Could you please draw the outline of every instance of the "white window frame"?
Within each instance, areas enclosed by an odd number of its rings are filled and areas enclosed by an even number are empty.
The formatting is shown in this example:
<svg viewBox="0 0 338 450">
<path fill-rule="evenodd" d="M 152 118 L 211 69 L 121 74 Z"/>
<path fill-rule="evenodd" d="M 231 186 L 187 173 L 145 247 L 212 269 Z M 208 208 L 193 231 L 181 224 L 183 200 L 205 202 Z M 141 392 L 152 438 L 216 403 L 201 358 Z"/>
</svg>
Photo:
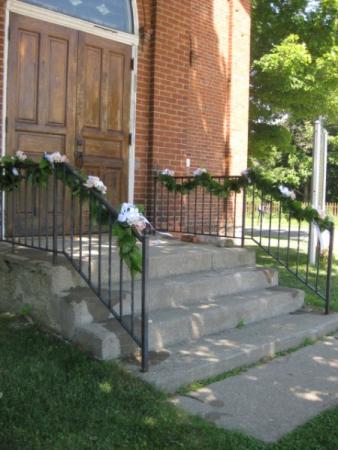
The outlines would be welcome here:
<svg viewBox="0 0 338 450">
<path fill-rule="evenodd" d="M 135 168 L 135 143 L 136 121 L 136 97 L 137 75 L 137 65 L 139 38 L 139 26 L 137 4 L 137 0 L 131 0 L 133 18 L 134 34 L 130 34 L 120 31 L 111 29 L 80 19 L 69 16 L 17 0 L 7 0 L 5 15 L 5 28 L 6 32 L 4 46 L 4 62 L 3 85 L 4 86 L 3 99 L 2 146 L 2 154 L 6 154 L 6 128 L 7 106 L 7 82 L 8 60 L 8 50 L 9 44 L 8 40 L 10 24 L 10 13 L 14 13 L 51 23 L 76 30 L 92 34 L 100 37 L 131 46 L 132 56 L 134 59 L 134 68 L 131 78 L 130 119 L 130 132 L 132 136 L 131 143 L 129 147 L 128 182 L 128 202 L 134 202 Z"/>
</svg>

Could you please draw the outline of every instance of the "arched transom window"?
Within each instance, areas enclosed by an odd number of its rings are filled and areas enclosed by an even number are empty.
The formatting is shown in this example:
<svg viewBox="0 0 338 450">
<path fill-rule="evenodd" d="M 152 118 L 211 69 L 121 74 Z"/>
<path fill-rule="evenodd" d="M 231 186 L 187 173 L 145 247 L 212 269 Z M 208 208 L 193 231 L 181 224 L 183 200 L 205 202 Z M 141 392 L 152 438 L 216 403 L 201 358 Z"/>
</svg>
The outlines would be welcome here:
<svg viewBox="0 0 338 450">
<path fill-rule="evenodd" d="M 97 24 L 101 26 L 110 28 L 129 33 L 133 33 L 134 32 L 131 0 L 24 0 L 24 2 L 28 3 L 61 13 Z"/>
</svg>

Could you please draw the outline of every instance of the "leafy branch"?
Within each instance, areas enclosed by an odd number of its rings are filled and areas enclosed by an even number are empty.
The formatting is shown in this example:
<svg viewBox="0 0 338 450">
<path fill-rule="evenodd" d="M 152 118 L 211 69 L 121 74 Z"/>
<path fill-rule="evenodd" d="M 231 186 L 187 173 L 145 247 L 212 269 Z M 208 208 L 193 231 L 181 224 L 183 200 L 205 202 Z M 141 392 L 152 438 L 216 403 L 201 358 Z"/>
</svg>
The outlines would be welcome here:
<svg viewBox="0 0 338 450">
<path fill-rule="evenodd" d="M 121 223 L 118 219 L 118 212 L 113 213 L 100 198 L 100 195 L 91 195 L 91 189 L 97 194 L 103 195 L 102 190 L 98 190 L 95 186 L 87 187 L 85 184 L 89 182 L 78 172 L 72 169 L 72 173 L 63 162 L 57 162 L 52 163 L 45 157 L 41 159 L 38 163 L 26 157 L 22 152 L 18 152 L 20 158 L 16 155 L 12 157 L 6 156 L 0 158 L 0 191 L 7 192 L 11 192 L 19 189 L 22 181 L 25 180 L 36 186 L 43 187 L 47 187 L 51 175 L 55 174 L 58 180 L 62 182 L 69 188 L 71 195 L 89 203 L 89 212 L 94 222 L 102 226 L 106 226 L 111 225 L 112 235 L 116 237 L 119 248 L 119 252 L 120 256 L 129 269 L 132 276 L 142 272 L 142 256 L 140 248 L 137 244 L 138 240 L 133 227 L 126 222 Z M 97 177 L 98 185 L 106 189 L 102 182 Z"/>
<path fill-rule="evenodd" d="M 272 181 L 255 168 L 250 168 L 242 176 L 235 178 L 225 178 L 221 183 L 216 180 L 207 172 L 195 176 L 191 179 L 184 182 L 178 183 L 174 176 L 166 174 L 160 174 L 158 178 L 161 183 L 171 192 L 177 192 L 184 195 L 197 188 L 201 187 L 211 194 L 219 197 L 226 198 L 233 192 L 240 192 L 241 189 L 253 186 L 260 190 L 263 194 L 268 195 L 274 200 L 281 203 L 283 213 L 288 214 L 293 218 L 299 221 L 315 222 L 321 230 L 330 229 L 333 227 L 333 222 L 328 216 L 322 217 L 320 212 L 310 206 L 303 207 L 301 202 L 297 200 L 287 196 L 281 192 L 279 183 Z"/>
</svg>

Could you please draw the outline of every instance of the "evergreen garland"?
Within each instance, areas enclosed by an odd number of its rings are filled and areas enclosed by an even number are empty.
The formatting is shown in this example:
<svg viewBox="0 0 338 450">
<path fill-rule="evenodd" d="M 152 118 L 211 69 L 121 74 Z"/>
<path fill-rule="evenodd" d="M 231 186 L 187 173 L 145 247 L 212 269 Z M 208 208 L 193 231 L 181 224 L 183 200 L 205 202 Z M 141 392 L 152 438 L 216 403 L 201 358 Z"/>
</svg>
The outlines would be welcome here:
<svg viewBox="0 0 338 450">
<path fill-rule="evenodd" d="M 132 276 L 142 272 L 142 257 L 140 248 L 137 244 L 138 240 L 137 235 L 132 226 L 118 221 L 118 212 L 114 218 L 111 213 L 100 199 L 95 195 L 90 196 L 90 189 L 84 186 L 85 178 L 79 173 L 75 176 L 64 168 L 64 163 L 56 162 L 52 164 L 44 157 L 37 163 L 29 158 L 23 159 L 16 156 L 11 157 L 7 156 L 0 158 L 0 192 L 11 192 L 19 189 L 22 181 L 26 180 L 34 185 L 42 187 L 46 187 L 50 177 L 54 172 L 58 180 L 62 181 L 70 190 L 72 196 L 79 197 L 84 201 L 89 202 L 90 215 L 95 223 L 103 225 L 110 225 L 112 220 L 112 234 L 117 237 L 120 256 L 126 264 L 129 269 Z M 98 194 L 103 195 L 102 193 L 93 188 Z"/>
<path fill-rule="evenodd" d="M 197 188 L 201 187 L 211 194 L 219 197 L 226 198 L 233 192 L 239 193 L 244 188 L 251 186 L 260 190 L 263 195 L 268 195 L 274 200 L 281 203 L 282 211 L 286 214 L 300 222 L 305 220 L 309 223 L 313 222 L 318 225 L 321 231 L 326 230 L 331 230 L 334 226 L 333 222 L 328 216 L 322 217 L 316 209 L 310 206 L 303 207 L 301 202 L 286 196 L 281 193 L 280 188 L 280 183 L 274 182 L 263 176 L 261 172 L 255 168 L 251 168 L 239 177 L 235 178 L 225 178 L 221 183 L 217 181 L 207 172 L 203 172 L 184 182 L 178 183 L 174 176 L 166 173 L 163 173 L 158 176 L 158 180 L 171 192 L 177 192 L 184 195 Z"/>
</svg>

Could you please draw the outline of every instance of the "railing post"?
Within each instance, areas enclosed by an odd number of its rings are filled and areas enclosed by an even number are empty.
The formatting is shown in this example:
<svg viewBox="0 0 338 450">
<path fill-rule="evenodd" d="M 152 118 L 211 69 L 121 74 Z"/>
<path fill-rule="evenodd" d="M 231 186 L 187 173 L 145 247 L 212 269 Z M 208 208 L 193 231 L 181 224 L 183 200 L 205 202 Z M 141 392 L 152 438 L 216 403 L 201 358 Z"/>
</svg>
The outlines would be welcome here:
<svg viewBox="0 0 338 450">
<path fill-rule="evenodd" d="M 141 321 L 142 319 L 141 328 L 142 326 L 141 334 L 141 338 L 142 346 L 141 350 L 142 366 L 142 372 L 147 372 L 149 367 L 149 353 L 148 318 L 147 290 L 148 281 L 149 261 L 149 236 L 147 231 L 145 231 L 143 236 L 142 245 L 142 308 Z"/>
<path fill-rule="evenodd" d="M 153 196 L 153 217 L 152 219 L 154 226 L 155 231 L 157 227 L 157 176 L 154 177 Z"/>
<path fill-rule="evenodd" d="M 244 187 L 243 190 L 243 201 L 242 220 L 242 230 L 241 243 L 241 247 L 244 247 L 245 243 L 245 233 L 246 215 L 246 187 Z"/>
<path fill-rule="evenodd" d="M 57 180 L 56 169 L 54 166 L 53 175 L 53 248 L 52 246 L 53 254 L 53 264 L 57 264 L 57 255 L 58 251 L 57 244 L 57 212 L 58 214 L 57 205 L 58 200 L 57 189 Z"/>
<path fill-rule="evenodd" d="M 328 268 L 327 273 L 326 294 L 325 314 L 329 314 L 330 301 L 331 297 L 331 284 L 332 276 L 333 254 L 334 232 L 334 225 L 332 225 L 330 229 L 330 239 L 328 257 Z"/>
<path fill-rule="evenodd" d="M 15 249 L 15 225 L 16 213 L 16 193 L 15 189 L 13 189 L 12 194 L 12 231 L 12 253 L 14 253 Z M 8 195 L 8 200 L 9 198 L 9 193 Z"/>
</svg>

